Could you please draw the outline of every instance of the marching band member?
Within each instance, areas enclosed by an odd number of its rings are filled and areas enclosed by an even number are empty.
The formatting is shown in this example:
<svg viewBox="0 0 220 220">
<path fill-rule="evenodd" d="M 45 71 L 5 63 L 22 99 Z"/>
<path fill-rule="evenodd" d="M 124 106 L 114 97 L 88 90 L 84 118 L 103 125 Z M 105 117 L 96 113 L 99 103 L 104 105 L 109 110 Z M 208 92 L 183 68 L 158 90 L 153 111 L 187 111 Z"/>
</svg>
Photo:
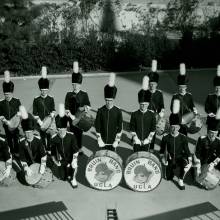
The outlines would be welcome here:
<svg viewBox="0 0 220 220">
<path fill-rule="evenodd" d="M 4 161 L 5 163 L 6 168 L 3 172 L 3 174 L 5 177 L 9 177 L 11 171 L 12 165 L 12 158 L 9 147 L 6 140 L 4 140 L 6 139 L 0 136 L 0 161 Z"/>
<path fill-rule="evenodd" d="M 43 123 L 43 121 L 47 116 L 51 116 L 52 120 L 55 116 L 55 104 L 54 99 L 52 96 L 48 95 L 49 89 L 49 81 L 47 78 L 47 70 L 46 66 L 43 66 L 41 72 L 42 76 L 38 81 L 38 85 L 41 93 L 40 96 L 35 97 L 33 103 L 33 114 L 39 125 L 40 127 Z M 51 135 L 40 129 L 39 128 L 40 132 L 41 139 L 48 153 L 50 152 L 50 143 Z"/>
<path fill-rule="evenodd" d="M 96 133 L 97 137 L 98 145 L 101 148 L 110 150 L 115 151 L 115 150 L 118 146 L 121 138 L 122 132 L 122 122 L 123 122 L 121 109 L 116 106 L 115 106 L 114 102 L 117 92 L 117 88 L 115 85 L 115 74 L 111 73 L 109 77 L 109 81 L 108 83 L 104 88 L 104 96 L 106 104 L 99 108 L 96 116 L 95 125 Z"/>
<path fill-rule="evenodd" d="M 159 80 L 159 75 L 157 72 L 157 62 L 156 60 L 152 60 L 152 66 L 151 71 L 148 75 L 149 79 L 149 88 L 146 93 L 150 93 L 150 97 L 151 97 L 148 109 L 153 111 L 154 112 L 159 115 L 160 118 L 163 118 L 164 116 L 165 111 L 164 106 L 164 102 L 163 95 L 162 91 L 157 89 L 158 84 Z M 150 149 L 154 149 L 155 135 L 154 136 L 150 145 Z"/>
<path fill-rule="evenodd" d="M 162 161 L 166 167 L 167 180 L 172 180 L 174 176 L 174 170 L 178 167 L 180 168 L 180 172 L 178 176 L 179 180 L 178 179 L 178 184 L 180 189 L 182 190 L 186 189 L 183 181 L 186 174 L 189 170 L 191 167 L 192 163 L 192 159 L 190 151 L 188 146 L 188 142 L 187 137 L 179 132 L 180 126 L 180 118 L 179 113 L 180 107 L 180 103 L 179 99 L 175 99 L 174 101 L 173 99 L 173 110 L 169 118 L 170 126 L 170 130 L 169 134 L 164 135 L 161 142 L 161 148 L 160 153 L 164 155 L 163 156 Z"/>
<path fill-rule="evenodd" d="M 208 95 L 205 102 L 205 111 L 207 114 L 207 124 L 209 124 L 209 119 L 211 119 L 216 116 L 217 111 L 220 106 L 220 65 L 218 65 L 217 70 L 217 74 L 214 78 L 213 80 L 213 84 L 215 88 L 215 92 Z M 218 129 L 219 131 L 219 128 Z"/>
<path fill-rule="evenodd" d="M 39 172 L 42 174 L 45 172 L 46 166 L 47 157 L 45 148 L 42 142 L 40 137 L 36 135 L 34 135 L 35 121 L 34 117 L 32 117 L 27 113 L 25 108 L 24 106 L 20 106 L 20 111 L 22 119 L 21 121 L 21 125 L 24 132 L 25 136 L 20 139 L 19 144 L 19 156 L 20 160 L 25 172 L 28 176 L 32 176 L 32 171 L 29 166 L 34 163 L 39 163 L 41 164 Z"/>
<path fill-rule="evenodd" d="M 147 92 L 149 81 L 149 80 L 148 76 L 144 76 L 142 86 L 142 90 L 139 91 L 138 96 L 138 101 L 140 106 L 138 111 L 132 112 L 130 122 L 130 129 L 132 137 L 134 152 L 141 151 L 149 151 L 150 145 L 155 134 L 156 124 L 156 118 L 154 112 L 148 109 L 149 104 L 151 99 L 151 93 Z"/>
<path fill-rule="evenodd" d="M 78 167 L 77 160 L 78 162 L 77 156 L 78 158 L 78 148 L 76 138 L 74 134 L 70 132 L 67 131 L 67 128 L 68 118 L 65 114 L 65 111 L 64 104 L 60 104 L 59 107 L 59 113 L 55 118 L 56 124 L 58 131 L 58 133 L 52 136 L 51 145 L 51 154 L 53 162 L 58 166 L 59 174 L 61 179 L 64 180 L 69 180 L 73 188 L 76 188 L 78 185 L 76 180 L 76 176 Z"/>
<path fill-rule="evenodd" d="M 198 114 L 198 112 L 194 104 L 193 98 L 191 93 L 187 92 L 187 86 L 188 80 L 186 74 L 186 70 L 185 65 L 186 64 L 182 63 L 180 65 L 180 73 L 177 78 L 177 81 L 179 92 L 173 95 L 171 102 L 170 110 L 172 111 L 173 106 L 173 102 L 175 99 L 179 99 L 180 101 L 180 111 L 179 113 L 181 120 L 184 115 L 190 112 L 194 112 L 194 114 Z M 182 121 L 181 123 L 179 132 L 185 134 L 183 135 L 187 135 L 187 129 L 186 125 L 182 124 Z"/>
<path fill-rule="evenodd" d="M 14 88 L 14 84 L 10 79 L 10 73 L 7 69 L 4 73 L 5 78 L 2 87 L 3 85 L 3 92 L 5 97 L 4 99 L 0 101 L 0 117 L 4 124 L 3 125 L 5 132 L 7 142 L 10 148 L 10 152 L 11 152 L 13 156 L 18 156 L 19 151 L 18 146 L 19 132 L 18 128 L 16 128 L 12 130 L 10 128 L 10 119 L 17 115 L 19 111 L 19 107 L 21 104 L 20 100 L 14 97 L 13 96 Z"/>
<path fill-rule="evenodd" d="M 70 131 L 74 133 L 76 137 L 77 143 L 78 146 L 80 150 L 79 149 L 80 154 L 83 153 L 81 149 L 82 147 L 82 137 L 83 131 L 79 128 L 78 127 L 73 125 L 72 123 L 72 119 L 74 119 L 74 116 L 78 110 L 79 111 L 83 112 L 84 111 L 88 112 L 91 109 L 90 104 L 89 98 L 87 92 L 81 90 L 81 86 L 83 77 L 79 70 L 78 62 L 76 60 L 73 64 L 72 83 L 73 91 L 66 94 L 65 101 L 65 108 L 68 114 L 70 122 Z"/>
<path fill-rule="evenodd" d="M 212 170 L 215 166 L 219 171 L 220 169 L 220 143 L 220 139 L 217 137 L 219 124 L 219 118 L 218 121 L 215 117 L 211 117 L 208 121 L 207 128 L 207 135 L 199 137 L 196 146 L 195 155 L 194 159 L 196 170 L 196 176 L 199 176 L 201 172 L 201 165 L 205 164 L 209 164 L 209 169 Z"/>
</svg>

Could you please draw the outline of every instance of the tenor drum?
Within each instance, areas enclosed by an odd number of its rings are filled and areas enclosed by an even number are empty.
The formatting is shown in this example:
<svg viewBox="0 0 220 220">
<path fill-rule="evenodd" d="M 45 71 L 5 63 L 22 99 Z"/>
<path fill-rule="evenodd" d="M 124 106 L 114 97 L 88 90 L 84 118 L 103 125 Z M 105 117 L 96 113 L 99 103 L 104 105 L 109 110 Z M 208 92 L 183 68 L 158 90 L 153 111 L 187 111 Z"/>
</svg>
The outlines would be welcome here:
<svg viewBox="0 0 220 220">
<path fill-rule="evenodd" d="M 128 187 L 135 191 L 143 192 L 147 192 L 153 190 L 160 184 L 162 177 L 162 167 L 158 157 L 151 153 L 143 151 L 138 152 L 134 153 L 130 156 L 129 156 L 126 162 L 126 166 L 124 172 L 124 178 L 126 183 Z"/>
<path fill-rule="evenodd" d="M 29 167 L 32 171 L 32 175 L 30 176 L 29 177 L 26 173 L 25 178 L 25 179 L 28 185 L 33 185 L 39 182 L 42 176 L 39 172 L 40 166 L 40 164 L 36 163 L 33 164 L 29 166 L 31 167 Z"/>
<path fill-rule="evenodd" d="M 220 171 L 216 169 L 215 168 L 209 171 L 208 166 L 208 164 L 204 164 L 201 169 L 201 173 L 199 177 L 197 177 L 196 181 L 202 186 L 206 189 L 209 190 L 216 188 L 217 184 L 218 185 L 220 181 Z"/>
<path fill-rule="evenodd" d="M 108 150 L 100 150 L 90 157 L 87 164 L 85 174 L 87 180 L 91 186 L 92 187 L 99 190 L 110 190 L 118 186 L 121 181 L 123 173 L 122 164 L 122 160 L 118 154 L 112 151 Z"/>
<path fill-rule="evenodd" d="M 20 115 L 19 117 L 17 114 L 13 116 L 9 121 L 8 127 L 10 131 L 12 131 L 16 129 L 19 125 L 21 121 Z"/>
<path fill-rule="evenodd" d="M 48 116 L 43 120 L 43 124 L 41 126 L 41 130 L 44 131 L 49 134 L 54 135 L 52 134 L 56 133 L 56 129 L 57 131 L 56 127 L 55 118 L 50 117 L 52 116 Z"/>
<path fill-rule="evenodd" d="M 158 114 L 156 117 L 156 134 L 160 136 L 161 135 L 162 135 L 166 132 L 168 132 L 169 128 L 169 124 L 168 120 L 164 117 L 160 117 Z"/>
<path fill-rule="evenodd" d="M 3 173 L 6 168 L 5 163 L 6 162 L 0 161 L 0 186 L 5 186 L 7 187 L 11 185 L 16 182 L 16 171 L 15 173 L 14 169 L 11 169 L 9 177 L 5 177 Z"/>
</svg>

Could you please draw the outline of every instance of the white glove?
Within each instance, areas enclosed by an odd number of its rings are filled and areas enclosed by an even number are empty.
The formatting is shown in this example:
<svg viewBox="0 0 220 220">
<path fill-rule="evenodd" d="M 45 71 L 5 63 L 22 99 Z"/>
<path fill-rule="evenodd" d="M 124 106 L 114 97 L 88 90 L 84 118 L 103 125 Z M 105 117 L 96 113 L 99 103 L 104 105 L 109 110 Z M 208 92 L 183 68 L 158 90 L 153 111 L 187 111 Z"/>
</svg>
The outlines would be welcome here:
<svg viewBox="0 0 220 220">
<path fill-rule="evenodd" d="M 197 167 L 196 170 L 196 176 L 199 176 L 201 173 L 201 167 Z"/>
<path fill-rule="evenodd" d="M 168 166 L 168 161 L 164 159 L 166 158 L 163 156 L 162 159 L 162 163 L 166 166 Z"/>
<path fill-rule="evenodd" d="M 31 176 L 33 173 L 33 171 L 27 166 L 25 169 L 25 171 L 27 175 L 27 176 Z"/>
<path fill-rule="evenodd" d="M 78 162 L 77 158 L 74 158 L 72 161 L 71 165 L 73 169 L 76 169 L 78 167 L 77 160 Z"/>
<path fill-rule="evenodd" d="M 61 166 L 61 165 L 60 161 L 58 161 L 53 157 L 52 156 L 52 160 L 56 166 L 59 166 L 57 167 Z"/>
<path fill-rule="evenodd" d="M 208 165 L 208 170 L 210 171 L 214 169 L 214 163 L 213 162 Z"/>
<path fill-rule="evenodd" d="M 46 167 L 46 165 L 42 164 L 41 164 L 39 172 L 41 173 L 39 174 L 44 174 Z"/>
<path fill-rule="evenodd" d="M 197 116 L 198 112 L 196 108 L 195 108 L 193 108 L 194 115 L 195 113 Z"/>
<path fill-rule="evenodd" d="M 134 144 L 141 145 L 141 143 L 140 139 L 136 136 L 133 138 Z"/>
<path fill-rule="evenodd" d="M 115 140 L 112 145 L 114 148 L 117 148 L 119 144 L 120 143 L 116 140 Z"/>
<path fill-rule="evenodd" d="M 148 138 L 145 138 L 143 142 L 144 145 L 146 145 L 150 144 L 150 142 Z"/>
<path fill-rule="evenodd" d="M 51 112 L 50 115 L 53 119 L 55 117 L 55 113 L 53 112 Z"/>
<path fill-rule="evenodd" d="M 163 118 L 164 116 L 164 111 L 161 111 L 159 114 L 160 118 Z"/>
<path fill-rule="evenodd" d="M 69 110 L 66 110 L 66 115 L 70 118 L 72 119 L 70 120 L 75 120 L 76 118 L 74 114 L 73 116 Z"/>
<path fill-rule="evenodd" d="M 8 167 L 4 170 L 3 174 L 6 178 L 9 177 L 11 169 L 12 168 Z"/>
<path fill-rule="evenodd" d="M 105 143 L 103 141 L 101 137 L 99 138 L 98 139 L 98 144 L 100 148 L 105 147 Z"/>
<path fill-rule="evenodd" d="M 208 116 L 210 117 L 214 117 L 217 116 L 213 113 L 209 113 Z"/>
</svg>

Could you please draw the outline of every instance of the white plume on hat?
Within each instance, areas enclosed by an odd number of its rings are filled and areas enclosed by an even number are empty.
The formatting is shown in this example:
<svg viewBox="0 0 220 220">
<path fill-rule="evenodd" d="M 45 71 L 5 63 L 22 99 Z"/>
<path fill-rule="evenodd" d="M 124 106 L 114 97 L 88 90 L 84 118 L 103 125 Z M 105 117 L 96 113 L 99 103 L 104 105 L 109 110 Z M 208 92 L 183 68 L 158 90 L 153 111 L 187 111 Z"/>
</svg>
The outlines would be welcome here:
<svg viewBox="0 0 220 220">
<path fill-rule="evenodd" d="M 74 61 L 73 64 L 73 71 L 74 73 L 78 73 L 79 71 L 79 66 L 78 61 Z"/>
<path fill-rule="evenodd" d="M 217 68 L 217 76 L 220 77 L 220 65 L 218 65 Z"/>
<path fill-rule="evenodd" d="M 45 78 L 43 79 L 47 78 L 47 67 L 46 66 L 42 66 L 41 72 L 42 78 Z"/>
<path fill-rule="evenodd" d="M 109 79 L 108 85 L 111 87 L 114 87 L 115 84 L 116 74 L 112 72 L 111 74 L 110 72 Z"/>
<path fill-rule="evenodd" d="M 156 72 L 157 70 L 157 60 L 152 60 L 152 63 L 151 68 L 152 72 Z"/>
<path fill-rule="evenodd" d="M 59 109 L 59 115 L 61 118 L 65 116 L 65 107 L 63 103 L 60 103 L 59 106 L 58 111 Z"/>
<path fill-rule="evenodd" d="M 178 99 L 174 99 L 172 109 L 172 113 L 174 114 L 178 114 L 180 110 L 180 100 Z"/>
<path fill-rule="evenodd" d="M 142 89 L 144 90 L 148 90 L 149 84 L 149 77 L 148 76 L 144 76 L 142 82 Z"/>
<path fill-rule="evenodd" d="M 186 68 L 184 63 L 181 63 L 180 66 L 180 75 L 185 75 L 186 73 Z"/>
<path fill-rule="evenodd" d="M 22 105 L 20 106 L 19 107 L 19 111 L 22 119 L 27 119 L 28 118 L 28 114 L 25 107 Z"/>
<path fill-rule="evenodd" d="M 10 73 L 7 69 L 5 72 L 4 70 L 4 80 L 6 83 L 10 82 Z"/>
<path fill-rule="evenodd" d="M 220 108 L 218 108 L 215 118 L 218 120 L 220 119 Z"/>
</svg>

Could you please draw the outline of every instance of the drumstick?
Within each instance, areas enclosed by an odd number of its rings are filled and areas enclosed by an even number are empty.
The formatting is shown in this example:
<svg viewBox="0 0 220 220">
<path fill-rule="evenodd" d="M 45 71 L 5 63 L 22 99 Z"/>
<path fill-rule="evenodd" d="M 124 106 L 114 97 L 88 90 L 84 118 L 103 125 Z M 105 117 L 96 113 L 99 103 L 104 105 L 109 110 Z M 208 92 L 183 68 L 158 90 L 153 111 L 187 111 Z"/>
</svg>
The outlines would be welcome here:
<svg viewBox="0 0 220 220">
<path fill-rule="evenodd" d="M 167 161 L 167 145 L 166 143 L 165 150 L 165 171 L 164 176 L 166 180 L 167 178 L 166 169 L 168 168 L 166 167 Z"/>
</svg>

